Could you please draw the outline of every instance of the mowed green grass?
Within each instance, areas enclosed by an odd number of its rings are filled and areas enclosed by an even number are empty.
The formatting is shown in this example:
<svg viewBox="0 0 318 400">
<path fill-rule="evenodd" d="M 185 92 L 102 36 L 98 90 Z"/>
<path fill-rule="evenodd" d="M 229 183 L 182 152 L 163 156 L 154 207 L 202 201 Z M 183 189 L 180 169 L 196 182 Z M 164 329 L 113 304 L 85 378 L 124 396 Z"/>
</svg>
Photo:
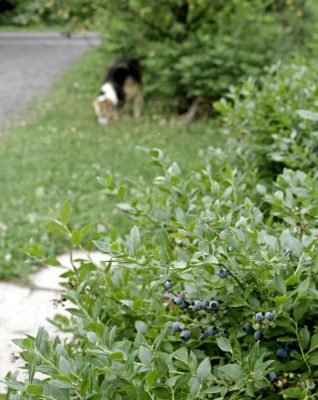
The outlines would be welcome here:
<svg viewBox="0 0 318 400">
<path fill-rule="evenodd" d="M 117 228 L 123 232 L 131 228 L 131 221 L 117 215 L 114 211 L 115 199 L 106 196 L 96 178 L 105 176 L 110 172 L 118 174 L 124 178 L 143 175 L 150 179 L 151 174 L 147 156 L 135 147 L 160 147 L 170 159 L 179 162 L 182 168 L 189 170 L 192 164 L 198 162 L 198 149 L 211 145 L 219 145 L 222 140 L 215 127 L 216 123 L 212 121 L 199 121 L 187 126 L 181 125 L 176 117 L 164 118 L 157 114 L 154 106 L 146 105 L 143 117 L 137 120 L 133 119 L 126 110 L 120 121 L 107 126 L 98 126 L 91 106 L 92 100 L 98 91 L 105 72 L 105 66 L 112 63 L 101 49 L 95 49 L 87 53 L 64 74 L 46 97 L 38 100 L 25 115 L 28 121 L 24 127 L 12 127 L 0 140 L 0 279 L 23 278 L 29 273 L 32 267 L 27 261 L 23 249 L 31 243 L 41 243 L 48 247 L 54 247 L 41 226 L 48 214 L 49 209 L 58 208 L 65 199 L 69 199 L 72 207 L 72 222 L 83 226 L 88 223 L 100 223 L 110 229 Z M 64 247 L 57 247 L 56 251 L 62 251 Z"/>
</svg>

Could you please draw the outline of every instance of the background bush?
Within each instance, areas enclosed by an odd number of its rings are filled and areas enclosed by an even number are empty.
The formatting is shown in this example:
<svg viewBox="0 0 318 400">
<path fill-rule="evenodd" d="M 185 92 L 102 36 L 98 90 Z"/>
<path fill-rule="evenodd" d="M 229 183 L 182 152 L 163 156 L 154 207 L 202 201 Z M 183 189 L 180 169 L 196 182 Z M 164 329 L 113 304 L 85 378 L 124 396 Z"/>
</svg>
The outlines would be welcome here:
<svg viewBox="0 0 318 400">
<path fill-rule="evenodd" d="M 249 76 L 261 76 L 264 67 L 281 58 L 285 59 L 295 50 L 307 51 L 313 42 L 315 27 L 315 14 L 317 7 L 314 0 L 267 1 L 257 0 L 218 0 L 213 2 L 206 0 L 167 0 L 158 2 L 154 0 L 113 0 L 92 2 L 72 0 L 33 0 L 22 4 L 14 23 L 26 25 L 41 21 L 47 24 L 59 24 L 67 29 L 98 27 L 104 34 L 107 51 L 111 50 L 118 58 L 129 55 L 134 56 L 142 60 L 145 72 L 146 96 L 161 96 L 169 107 L 174 104 L 179 111 L 185 111 L 196 99 L 201 105 L 207 102 L 207 110 L 211 111 L 211 101 L 219 98 L 233 85 Z"/>
<path fill-rule="evenodd" d="M 308 46 L 313 26 L 309 12 L 314 4 L 309 1 L 274 2 L 236 0 L 211 2 L 203 0 L 190 1 L 176 0 L 161 2 L 140 0 L 136 1 L 121 0 L 107 3 L 100 7 L 105 10 L 105 22 L 102 26 L 106 38 L 105 42 L 120 56 L 131 53 L 132 49 L 135 55 L 143 60 L 147 79 L 146 89 L 149 94 L 161 94 L 164 98 L 177 99 L 181 108 L 196 98 L 209 99 L 216 99 L 226 92 L 230 86 L 249 76 L 259 76 L 265 66 L 280 58 L 284 58 L 300 46 Z"/>
<path fill-rule="evenodd" d="M 318 137 L 318 90 L 317 81 L 318 75 L 314 64 L 303 60 L 289 64 L 279 63 L 269 68 L 266 75 L 258 80 L 252 79 L 247 80 L 242 86 L 232 89 L 227 98 L 217 103 L 216 108 L 222 113 L 224 124 L 224 132 L 235 138 L 234 147 L 240 146 L 237 153 L 251 170 L 257 170 L 260 176 L 268 176 L 281 171 L 285 167 L 307 171 L 317 167 Z"/>
</svg>

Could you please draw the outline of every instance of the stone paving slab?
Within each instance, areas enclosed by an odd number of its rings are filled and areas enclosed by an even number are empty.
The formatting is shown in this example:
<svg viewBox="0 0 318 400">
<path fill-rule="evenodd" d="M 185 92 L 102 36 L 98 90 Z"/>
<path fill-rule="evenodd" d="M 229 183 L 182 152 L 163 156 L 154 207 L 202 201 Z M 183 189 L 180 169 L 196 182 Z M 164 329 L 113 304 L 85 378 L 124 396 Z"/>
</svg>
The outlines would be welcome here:
<svg viewBox="0 0 318 400">
<path fill-rule="evenodd" d="M 38 328 L 42 326 L 46 328 L 51 336 L 54 336 L 57 332 L 56 328 L 49 323 L 47 319 L 52 319 L 56 313 L 62 314 L 66 311 L 61 307 L 55 308 L 52 300 L 57 299 L 61 291 L 60 281 L 61 281 L 60 275 L 68 269 L 72 268 L 71 265 L 69 255 L 63 255 L 58 258 L 63 267 L 46 267 L 31 276 L 28 286 L 24 286 L 8 282 L 0 282 L 0 379 L 2 379 L 8 371 L 13 371 L 23 364 L 20 359 L 13 363 L 11 360 L 13 354 L 18 356 L 19 348 L 12 341 L 12 339 L 25 337 L 25 335 L 30 335 L 35 336 Z M 99 265 L 101 261 L 106 260 L 107 256 L 98 252 L 92 252 L 89 256 L 85 253 L 79 252 L 75 252 L 72 258 L 77 259 L 92 260 L 95 264 Z"/>
</svg>

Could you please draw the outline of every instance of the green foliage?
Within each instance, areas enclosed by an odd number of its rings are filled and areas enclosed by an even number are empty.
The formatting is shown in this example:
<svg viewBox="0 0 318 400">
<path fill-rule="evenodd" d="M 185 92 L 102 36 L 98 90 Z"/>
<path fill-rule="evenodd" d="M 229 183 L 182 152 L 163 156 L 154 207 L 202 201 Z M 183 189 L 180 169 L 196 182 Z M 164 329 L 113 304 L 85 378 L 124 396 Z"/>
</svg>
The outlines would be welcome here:
<svg viewBox="0 0 318 400">
<path fill-rule="evenodd" d="M 94 2 L 86 0 L 24 0 L 17 5 L 14 13 L 9 20 L 7 19 L 3 21 L 7 24 L 9 22 L 14 25 L 21 26 L 30 26 L 40 24 L 44 24 L 47 26 L 61 26 L 70 31 L 76 29 L 88 29 L 92 27 L 95 10 Z"/>
<path fill-rule="evenodd" d="M 314 167 L 317 167 L 318 109 L 317 97 L 318 93 L 318 75 L 316 67 L 307 62 L 301 61 L 287 65 L 279 63 L 268 69 L 266 75 L 259 80 L 249 79 L 241 87 L 233 88 L 227 98 L 217 103 L 216 108 L 223 114 L 225 132 L 236 138 L 234 145 L 240 149 L 237 153 L 243 162 L 247 162 L 251 170 L 256 168 L 261 176 L 267 176 L 280 171 L 285 167 L 307 171 Z"/>
<path fill-rule="evenodd" d="M 63 274 L 66 279 L 65 288 L 62 298 L 68 301 L 69 318 L 57 316 L 54 323 L 62 330 L 69 332 L 71 339 L 64 341 L 58 338 L 49 339 L 42 327 L 36 337 L 15 340 L 22 350 L 21 356 L 28 364 L 28 380 L 16 375 L 8 376 L 9 399 L 69 399 L 73 398 L 96 399 L 229 399 L 305 398 L 315 392 L 318 339 L 315 321 L 318 313 L 317 289 L 317 221 L 314 209 L 318 195 L 317 177 L 288 170 L 276 181 L 277 188 L 257 186 L 270 208 L 270 217 L 264 215 L 258 204 L 247 196 L 244 173 L 221 164 L 223 153 L 220 149 L 209 148 L 200 153 L 200 162 L 189 174 L 183 174 L 177 163 L 168 162 L 159 149 L 147 150 L 151 165 L 158 171 L 151 186 L 132 183 L 126 187 L 125 203 L 121 198 L 118 207 L 134 220 L 126 237 L 114 239 L 103 232 L 91 243 L 106 256 L 100 266 L 86 259 L 74 265 L 74 269 Z M 59 226 L 58 233 L 64 235 L 74 248 L 84 244 L 69 224 L 70 206 L 66 202 L 46 227 Z M 207 307 L 195 311 L 192 301 L 218 299 L 219 311 L 212 311 Z M 171 323 L 177 321 L 192 334 L 187 342 L 180 341 L 180 333 L 172 332 Z M 229 337 L 203 335 L 207 327 L 212 325 L 229 332 Z M 264 338 L 257 342 L 251 333 L 244 332 L 243 327 L 248 321 L 255 330 L 262 330 Z M 105 186 L 118 195 L 123 184 L 107 178 Z M 258 322 L 255 313 L 273 311 L 274 319 Z M 174 300 L 181 292 L 189 306 L 185 308 L 175 305 Z M 289 349 L 285 359 L 278 359 L 275 352 L 284 346 Z M 218 276 L 219 268 L 226 268 L 228 275 L 225 280 Z M 272 384 L 268 378 L 269 371 L 276 372 L 277 378 Z M 165 289 L 164 284 L 168 280 L 173 283 L 172 289 Z M 39 377 L 38 372 L 45 373 L 45 380 Z"/>
<path fill-rule="evenodd" d="M 279 58 L 284 58 L 301 45 L 301 50 L 307 49 L 313 32 L 313 25 L 311 19 L 314 2 L 295 1 L 281 2 L 279 7 L 277 1 L 239 0 L 220 1 L 196 0 L 172 0 L 161 2 L 145 0 L 100 1 L 100 11 L 104 11 L 101 27 L 105 34 L 105 43 L 119 56 L 131 54 L 133 48 L 134 55 L 143 60 L 145 70 L 146 88 L 148 95 L 161 95 L 166 101 L 172 99 L 179 104 L 180 108 L 185 107 L 192 99 L 214 100 L 224 94 L 230 86 L 250 76 L 260 76 L 264 66 L 272 63 Z"/>
</svg>

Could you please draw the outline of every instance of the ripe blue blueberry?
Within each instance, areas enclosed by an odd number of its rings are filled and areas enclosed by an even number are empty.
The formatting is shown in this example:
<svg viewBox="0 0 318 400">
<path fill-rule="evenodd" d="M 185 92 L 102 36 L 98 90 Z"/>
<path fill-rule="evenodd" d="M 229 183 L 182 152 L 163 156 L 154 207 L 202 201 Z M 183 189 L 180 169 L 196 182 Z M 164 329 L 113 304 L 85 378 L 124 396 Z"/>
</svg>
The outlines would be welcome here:
<svg viewBox="0 0 318 400">
<path fill-rule="evenodd" d="M 227 338 L 229 337 L 229 332 L 227 330 L 223 329 L 221 332 L 221 336 Z"/>
<path fill-rule="evenodd" d="M 166 281 L 164 285 L 166 289 L 170 290 L 173 286 L 173 283 L 170 281 Z"/>
<path fill-rule="evenodd" d="M 204 300 L 202 303 L 204 308 L 207 308 L 209 305 L 209 301 L 208 300 Z"/>
<path fill-rule="evenodd" d="M 219 305 L 218 301 L 214 300 L 212 300 L 209 305 L 209 307 L 210 309 L 215 311 L 218 310 L 219 306 Z"/>
<path fill-rule="evenodd" d="M 253 328 L 251 324 L 249 323 L 245 323 L 243 326 L 243 330 L 247 333 L 248 333 L 252 332 Z"/>
<path fill-rule="evenodd" d="M 254 339 L 257 340 L 261 340 L 263 337 L 263 332 L 259 330 L 258 330 L 256 331 L 255 331 L 254 335 Z"/>
<path fill-rule="evenodd" d="M 287 358 L 288 354 L 286 350 L 283 348 L 281 348 L 276 351 L 276 355 L 279 360 L 285 360 L 283 359 Z"/>
<path fill-rule="evenodd" d="M 274 319 L 274 315 L 273 313 L 269 311 L 270 312 L 266 312 L 265 315 L 265 319 L 271 321 Z"/>
<path fill-rule="evenodd" d="M 181 327 L 179 322 L 178 321 L 175 321 L 174 323 L 173 321 L 172 328 L 174 332 L 179 332 L 181 331 Z"/>
<path fill-rule="evenodd" d="M 212 326 L 208 327 L 206 332 L 207 332 L 208 335 L 212 336 L 216 335 L 217 331 L 217 328 L 215 326 Z"/>
<path fill-rule="evenodd" d="M 227 270 L 223 268 L 224 269 L 220 269 L 218 274 L 221 279 L 223 279 L 227 278 L 228 275 L 228 271 Z"/>
<path fill-rule="evenodd" d="M 273 383 L 276 379 L 277 381 L 277 377 L 276 373 L 272 372 L 271 371 L 268 375 L 268 379 L 271 380 L 269 381 Z"/>
<path fill-rule="evenodd" d="M 289 248 L 284 248 L 283 251 L 283 255 L 286 257 L 290 256 L 292 254 L 292 250 Z"/>
<path fill-rule="evenodd" d="M 174 304 L 176 305 L 180 305 L 179 306 L 184 302 L 183 298 L 182 298 L 178 296 L 178 298 L 177 296 L 174 300 Z"/>
<path fill-rule="evenodd" d="M 189 331 L 187 330 L 183 330 L 180 335 L 180 338 L 184 341 L 190 340 L 189 339 L 191 335 Z"/>
<path fill-rule="evenodd" d="M 290 352 L 290 351 L 294 350 L 297 346 L 296 342 L 293 342 L 292 341 L 285 343 L 284 346 L 285 349 Z"/>
<path fill-rule="evenodd" d="M 194 310 L 202 310 L 200 309 L 204 308 L 204 306 L 202 302 L 198 300 L 197 300 L 193 302 L 193 306 Z"/>
<path fill-rule="evenodd" d="M 265 318 L 263 314 L 261 313 L 263 312 L 259 312 L 255 314 L 255 319 L 258 321 L 264 321 Z"/>
<path fill-rule="evenodd" d="M 180 305 L 180 309 L 184 309 L 188 308 L 190 304 L 187 302 L 183 300 L 182 299 L 182 303 Z"/>
</svg>

